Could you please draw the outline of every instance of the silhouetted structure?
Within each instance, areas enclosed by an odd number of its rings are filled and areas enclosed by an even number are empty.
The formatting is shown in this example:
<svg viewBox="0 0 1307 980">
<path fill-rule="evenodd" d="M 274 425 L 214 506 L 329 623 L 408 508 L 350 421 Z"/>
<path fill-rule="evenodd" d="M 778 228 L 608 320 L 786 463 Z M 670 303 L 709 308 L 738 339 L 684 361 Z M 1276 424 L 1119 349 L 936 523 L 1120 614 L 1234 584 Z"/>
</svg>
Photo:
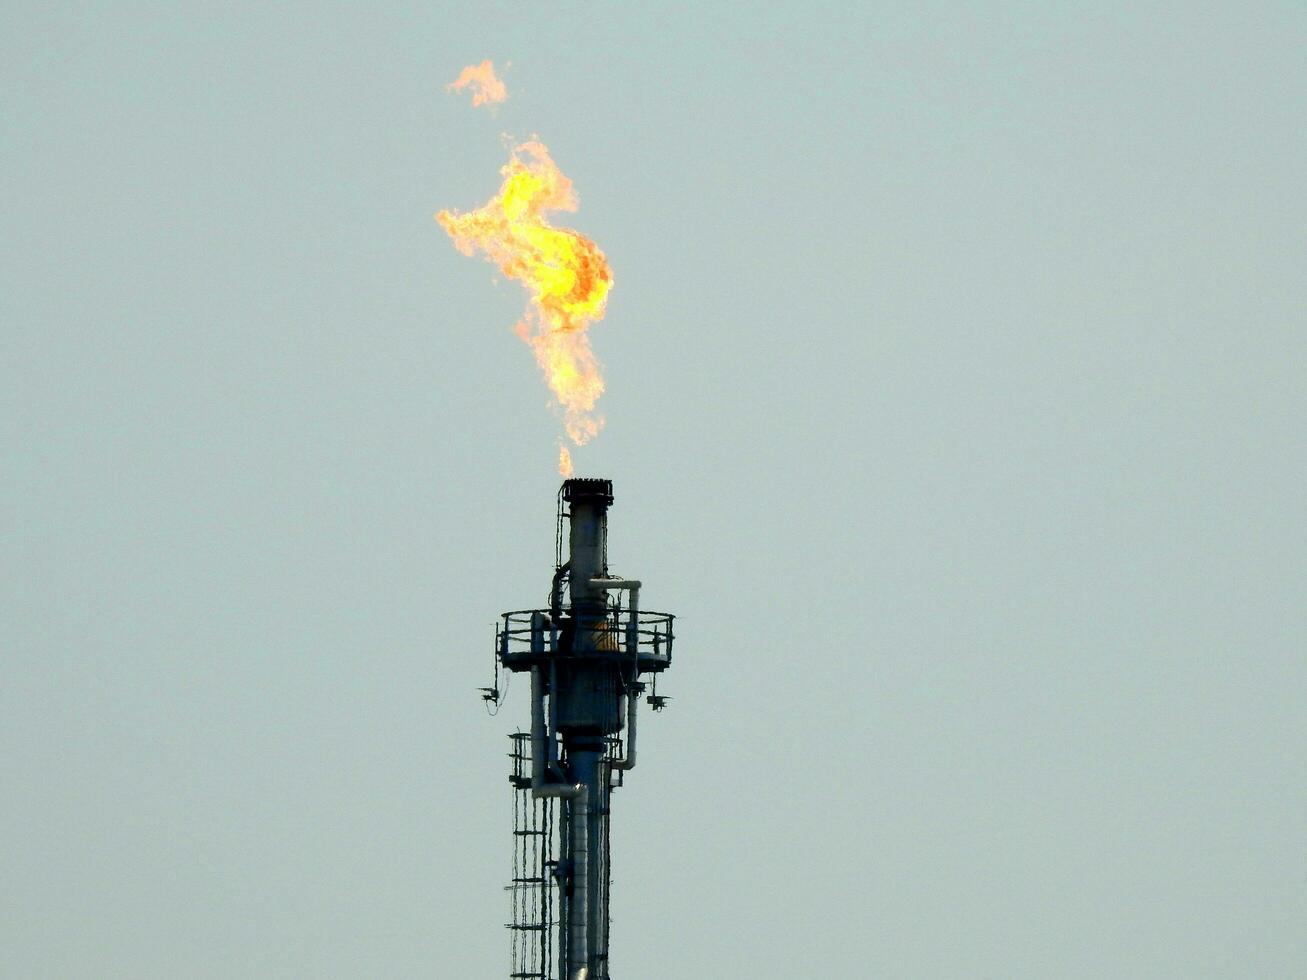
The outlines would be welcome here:
<svg viewBox="0 0 1307 980">
<path fill-rule="evenodd" d="M 548 608 L 504 613 L 496 632 L 496 683 L 485 691 L 486 700 L 499 704 L 498 667 L 530 675 L 530 731 L 512 734 L 512 785 L 514 789 L 514 866 L 511 884 L 513 945 L 510 977 L 546 980 L 609 980 L 608 950 L 610 869 L 609 840 L 610 798 L 636 763 L 636 721 L 646 673 L 654 678 L 672 662 L 673 616 L 639 610 L 641 582 L 610 575 L 607 560 L 607 511 L 613 500 L 610 480 L 569 478 L 560 489 L 556 536 L 556 560 Z M 646 700 L 655 711 L 666 705 L 654 686 Z M 568 557 L 563 561 L 564 520 L 567 524 Z"/>
</svg>

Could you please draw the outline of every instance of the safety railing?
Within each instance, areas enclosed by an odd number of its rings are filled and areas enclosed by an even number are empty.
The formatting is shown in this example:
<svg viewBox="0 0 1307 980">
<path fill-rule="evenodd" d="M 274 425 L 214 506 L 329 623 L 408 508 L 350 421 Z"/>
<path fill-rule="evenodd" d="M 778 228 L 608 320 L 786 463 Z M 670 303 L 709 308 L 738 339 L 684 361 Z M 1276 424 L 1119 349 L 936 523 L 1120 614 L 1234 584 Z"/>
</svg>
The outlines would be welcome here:
<svg viewBox="0 0 1307 980">
<path fill-rule="evenodd" d="M 520 610 L 502 614 L 496 630 L 496 648 L 500 661 L 511 669 L 523 669 L 544 659 L 559 656 L 598 656 L 629 657 L 639 660 L 641 670 L 660 669 L 670 664 L 674 637 L 674 614 L 643 610 L 633 614 L 626 608 L 614 609 L 601 617 L 577 620 L 565 613 L 555 621 L 548 609 Z"/>
</svg>

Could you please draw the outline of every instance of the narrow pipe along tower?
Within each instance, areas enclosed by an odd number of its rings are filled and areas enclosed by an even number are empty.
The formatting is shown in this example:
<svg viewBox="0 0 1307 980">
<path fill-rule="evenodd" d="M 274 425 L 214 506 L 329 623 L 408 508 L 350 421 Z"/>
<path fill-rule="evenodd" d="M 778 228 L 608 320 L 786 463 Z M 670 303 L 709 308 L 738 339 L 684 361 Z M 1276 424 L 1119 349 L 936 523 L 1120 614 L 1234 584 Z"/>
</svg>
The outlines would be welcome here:
<svg viewBox="0 0 1307 980">
<path fill-rule="evenodd" d="M 482 691 L 486 701 L 499 707 L 499 668 L 530 675 L 530 731 L 510 735 L 514 805 L 514 858 L 513 863 L 510 977 L 543 980 L 609 980 L 609 828 L 611 795 L 636 764 L 637 707 L 648 686 L 647 704 L 657 712 L 668 700 L 656 694 L 656 676 L 671 665 L 673 615 L 640 610 L 640 581 L 611 575 L 607 561 L 607 512 L 613 501 L 611 480 L 566 479 L 559 493 L 555 565 L 548 608 L 503 613 L 496 631 L 495 685 Z M 567 560 L 563 558 L 564 520 L 567 524 Z"/>
</svg>

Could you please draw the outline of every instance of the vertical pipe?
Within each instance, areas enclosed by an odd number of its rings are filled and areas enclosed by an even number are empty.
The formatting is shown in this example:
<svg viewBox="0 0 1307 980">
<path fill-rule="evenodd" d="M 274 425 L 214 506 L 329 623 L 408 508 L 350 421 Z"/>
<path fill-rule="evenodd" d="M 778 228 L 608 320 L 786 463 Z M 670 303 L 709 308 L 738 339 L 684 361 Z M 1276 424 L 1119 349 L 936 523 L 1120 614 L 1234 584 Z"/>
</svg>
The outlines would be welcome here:
<svg viewBox="0 0 1307 980">
<path fill-rule="evenodd" d="M 550 657 L 550 698 L 549 723 L 547 741 L 547 764 L 549 773 L 556 771 L 556 753 L 557 749 L 556 740 L 558 721 L 558 677 L 557 660 L 555 656 Z M 556 640 L 553 649 L 557 650 Z"/>
<path fill-rule="evenodd" d="M 591 585 L 591 579 L 605 575 L 603 554 L 606 536 L 606 504 L 601 500 L 589 497 L 571 500 L 569 536 L 570 593 L 573 612 L 577 612 L 579 607 L 587 611 L 602 610 L 604 591 Z"/>
<path fill-rule="evenodd" d="M 632 583 L 629 592 L 629 613 L 627 642 L 628 652 L 634 660 L 638 660 L 639 628 L 639 599 L 640 583 L 637 581 Z"/>
<path fill-rule="evenodd" d="M 532 788 L 538 790 L 544 783 L 546 760 L 546 734 L 544 720 L 543 693 L 543 685 L 540 666 L 533 666 L 531 670 L 531 686 L 530 697 L 532 753 Z"/>
<path fill-rule="evenodd" d="M 600 655 L 595 636 L 608 612 L 605 586 L 595 581 L 606 576 L 606 516 L 613 495 L 609 481 L 576 479 L 565 482 L 563 493 L 569 504 L 568 570 L 573 640 L 570 656 L 557 667 L 557 682 L 551 689 L 551 710 L 562 703 L 553 728 L 562 735 L 566 764 L 566 780 L 580 790 L 567 805 L 570 876 L 570 892 L 567 903 L 567 940 L 566 977 L 570 980 L 598 980 L 604 973 L 606 909 L 604 884 L 608 878 L 603 863 L 608 793 L 608 769 L 600 762 L 606 747 L 603 736 L 620 729 L 620 696 L 617 692 L 618 667 Z"/>
<path fill-rule="evenodd" d="M 587 786 L 572 802 L 571 830 L 572 834 L 572 900 L 569 904 L 569 967 L 575 980 L 584 980 L 587 974 L 590 959 L 589 942 L 589 901 L 590 893 L 589 840 L 590 820 L 589 789 Z"/>
<path fill-rule="evenodd" d="M 600 822 L 604 819 L 605 795 L 600 784 L 600 765 L 601 743 L 583 742 L 566 747 L 570 776 L 582 790 L 572 799 L 570 808 L 571 860 L 571 899 L 567 906 L 567 931 L 569 935 L 567 967 L 570 977 L 600 976 L 595 967 L 595 955 L 599 952 L 600 926 L 608 915 L 603 900 L 603 837 L 600 833 Z"/>
<path fill-rule="evenodd" d="M 633 688 L 627 696 L 627 737 L 625 747 L 625 758 L 612 760 L 611 765 L 614 770 L 628 771 L 634 768 L 636 764 L 637 711 L 639 700 L 638 694 Z"/>
</svg>

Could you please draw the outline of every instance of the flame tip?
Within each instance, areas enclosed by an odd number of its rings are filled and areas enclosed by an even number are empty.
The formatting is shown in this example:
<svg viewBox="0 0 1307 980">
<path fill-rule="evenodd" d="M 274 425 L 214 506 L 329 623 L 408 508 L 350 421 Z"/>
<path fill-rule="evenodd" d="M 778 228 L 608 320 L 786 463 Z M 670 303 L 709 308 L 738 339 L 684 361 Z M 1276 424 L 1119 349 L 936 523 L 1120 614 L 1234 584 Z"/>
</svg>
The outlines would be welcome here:
<svg viewBox="0 0 1307 980">
<path fill-rule="evenodd" d="M 493 105 L 506 101 L 508 97 L 506 85 L 495 74 L 493 63 L 490 59 L 485 59 L 479 64 L 465 66 L 456 79 L 446 86 L 446 91 L 460 91 L 466 88 L 472 93 L 472 106 Z"/>
</svg>

